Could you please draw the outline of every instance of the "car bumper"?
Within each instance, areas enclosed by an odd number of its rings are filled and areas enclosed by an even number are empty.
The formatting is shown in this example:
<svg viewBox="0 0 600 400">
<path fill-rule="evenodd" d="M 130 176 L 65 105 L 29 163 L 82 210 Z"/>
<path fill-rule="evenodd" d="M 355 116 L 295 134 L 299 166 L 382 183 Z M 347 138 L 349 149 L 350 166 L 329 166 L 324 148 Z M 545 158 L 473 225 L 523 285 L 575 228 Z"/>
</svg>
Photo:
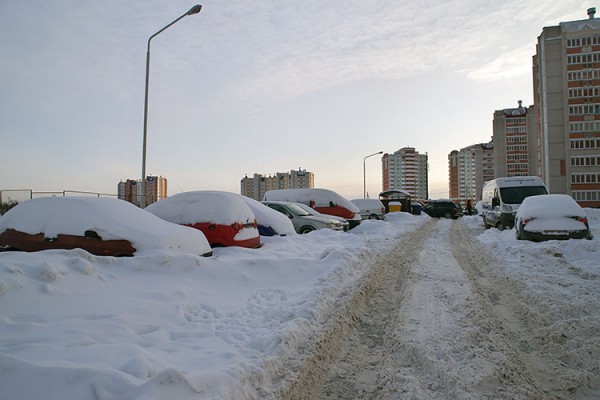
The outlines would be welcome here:
<svg viewBox="0 0 600 400">
<path fill-rule="evenodd" d="M 540 232 L 534 231 L 534 232 L 523 229 L 521 232 L 521 238 L 526 240 L 537 241 L 557 240 L 580 239 L 587 239 L 591 238 L 590 230 L 568 231 L 546 231 Z"/>
</svg>

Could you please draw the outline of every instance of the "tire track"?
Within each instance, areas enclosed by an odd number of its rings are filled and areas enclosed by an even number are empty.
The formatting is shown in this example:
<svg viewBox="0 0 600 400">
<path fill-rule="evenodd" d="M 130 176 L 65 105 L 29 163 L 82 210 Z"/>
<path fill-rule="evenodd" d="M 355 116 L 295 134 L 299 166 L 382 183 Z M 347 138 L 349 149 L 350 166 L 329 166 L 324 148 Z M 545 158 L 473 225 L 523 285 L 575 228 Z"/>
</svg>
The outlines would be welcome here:
<svg viewBox="0 0 600 400">
<path fill-rule="evenodd" d="M 390 366 L 394 363 L 387 358 L 386 343 L 390 334 L 389 327 L 393 325 L 394 310 L 401 301 L 404 283 L 421 245 L 433 227 L 433 221 L 429 221 L 401 242 L 381 260 L 375 264 L 354 296 L 339 308 L 338 318 L 330 323 L 324 336 L 317 341 L 304 361 L 296 378 L 284 391 L 281 399 L 306 399 L 313 398 L 330 399 L 350 398 L 354 399 L 372 398 L 386 386 L 394 369 L 386 369 L 386 365 Z"/>
<path fill-rule="evenodd" d="M 336 316 L 327 326 L 323 335 L 315 339 L 292 376 L 287 374 L 285 387 L 280 391 L 282 399 L 449 399 L 571 399 L 582 393 L 578 388 L 595 378 L 565 370 L 566 357 L 553 355 L 552 351 L 560 348 L 561 336 L 548 338 L 542 334 L 547 331 L 546 313 L 537 306 L 528 303 L 527 287 L 510 277 L 497 272 L 503 264 L 484 252 L 461 220 L 431 219 L 373 265 L 355 292 L 339 303 Z"/>
<path fill-rule="evenodd" d="M 532 386 L 537 398 L 563 399 L 576 398 L 578 391 L 591 385 L 590 378 L 583 371 L 571 370 L 570 363 L 565 354 L 573 354 L 575 349 L 565 349 L 566 339 L 563 332 L 554 332 L 552 317 L 537 306 L 543 300 L 539 298 L 531 298 L 531 291 L 516 278 L 500 274 L 499 261 L 485 254 L 480 245 L 471 240 L 464 224 L 454 224 L 450 237 L 455 255 L 468 278 L 491 331 L 495 333 L 498 340 L 503 342 L 506 349 L 506 354 L 513 368 L 504 372 L 508 378 L 518 376 L 520 380 L 526 379 L 528 384 Z"/>
</svg>

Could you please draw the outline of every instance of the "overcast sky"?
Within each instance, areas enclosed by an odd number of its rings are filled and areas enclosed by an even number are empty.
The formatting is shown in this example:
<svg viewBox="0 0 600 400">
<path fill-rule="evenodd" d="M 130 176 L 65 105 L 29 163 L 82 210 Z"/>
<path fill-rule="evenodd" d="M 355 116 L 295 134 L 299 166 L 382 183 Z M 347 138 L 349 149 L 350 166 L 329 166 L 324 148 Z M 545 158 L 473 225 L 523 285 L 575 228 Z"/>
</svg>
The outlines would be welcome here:
<svg viewBox="0 0 600 400">
<path fill-rule="evenodd" d="M 378 151 L 391 153 L 408 146 L 429 155 L 429 189 L 431 198 L 448 197 L 448 152 L 491 139 L 493 110 L 516 107 L 519 100 L 532 105 L 531 57 L 535 54 L 535 43 L 544 26 L 587 18 L 586 9 L 597 4 L 576 0 L 544 0 L 366 1 L 208 0 L 199 14 L 186 17 L 151 40 L 147 174 L 166 176 L 170 194 L 193 190 L 223 190 L 239 193 L 241 179 L 254 173 L 271 174 L 300 168 L 315 172 L 315 187 L 330 188 L 349 198 L 363 197 L 363 157 Z M 149 37 L 196 4 L 180 0 L 81 1 L 65 0 L 0 0 L 0 190 L 25 188 L 36 191 L 73 190 L 116 193 L 119 180 L 141 178 L 146 45 Z M 381 189 L 381 161 L 377 155 L 366 160 L 367 190 L 376 195 Z"/>
</svg>

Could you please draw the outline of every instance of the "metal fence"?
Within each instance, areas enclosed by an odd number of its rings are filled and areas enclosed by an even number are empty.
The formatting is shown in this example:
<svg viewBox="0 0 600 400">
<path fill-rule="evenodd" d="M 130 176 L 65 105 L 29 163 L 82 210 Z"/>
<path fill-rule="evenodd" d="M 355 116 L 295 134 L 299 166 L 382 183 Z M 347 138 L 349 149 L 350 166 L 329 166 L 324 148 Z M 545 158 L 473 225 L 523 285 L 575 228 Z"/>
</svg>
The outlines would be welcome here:
<svg viewBox="0 0 600 400">
<path fill-rule="evenodd" d="M 118 194 L 110 194 L 94 192 L 73 190 L 53 191 L 34 191 L 30 189 L 13 189 L 9 190 L 0 190 L 0 204 L 26 201 L 34 198 L 47 197 L 85 196 L 100 197 L 118 197 Z"/>
</svg>

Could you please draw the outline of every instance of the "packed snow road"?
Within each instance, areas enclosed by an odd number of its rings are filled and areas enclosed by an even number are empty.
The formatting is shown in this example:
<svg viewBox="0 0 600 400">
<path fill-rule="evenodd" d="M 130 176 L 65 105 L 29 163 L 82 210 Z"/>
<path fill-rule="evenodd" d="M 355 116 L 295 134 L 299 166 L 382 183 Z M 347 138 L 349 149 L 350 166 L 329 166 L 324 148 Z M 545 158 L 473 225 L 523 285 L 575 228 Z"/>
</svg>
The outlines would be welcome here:
<svg viewBox="0 0 600 400">
<path fill-rule="evenodd" d="M 375 263 L 355 294 L 339 305 L 337 317 L 332 319 L 323 336 L 315 340 L 283 394 L 284 399 L 314 398 L 325 399 L 446 399 L 450 398 L 471 399 L 567 399 L 600 398 L 600 342 L 598 338 L 598 276 L 587 274 L 555 254 L 529 255 L 525 252 L 515 259 L 497 259 L 474 238 L 481 230 L 459 220 L 436 220 L 432 219 Z M 542 282 L 549 274 L 539 281 L 524 280 L 509 267 L 514 262 L 536 270 L 538 265 L 572 272 L 575 281 L 563 284 L 581 292 L 577 297 L 565 297 L 560 295 L 561 282 Z"/>
</svg>

